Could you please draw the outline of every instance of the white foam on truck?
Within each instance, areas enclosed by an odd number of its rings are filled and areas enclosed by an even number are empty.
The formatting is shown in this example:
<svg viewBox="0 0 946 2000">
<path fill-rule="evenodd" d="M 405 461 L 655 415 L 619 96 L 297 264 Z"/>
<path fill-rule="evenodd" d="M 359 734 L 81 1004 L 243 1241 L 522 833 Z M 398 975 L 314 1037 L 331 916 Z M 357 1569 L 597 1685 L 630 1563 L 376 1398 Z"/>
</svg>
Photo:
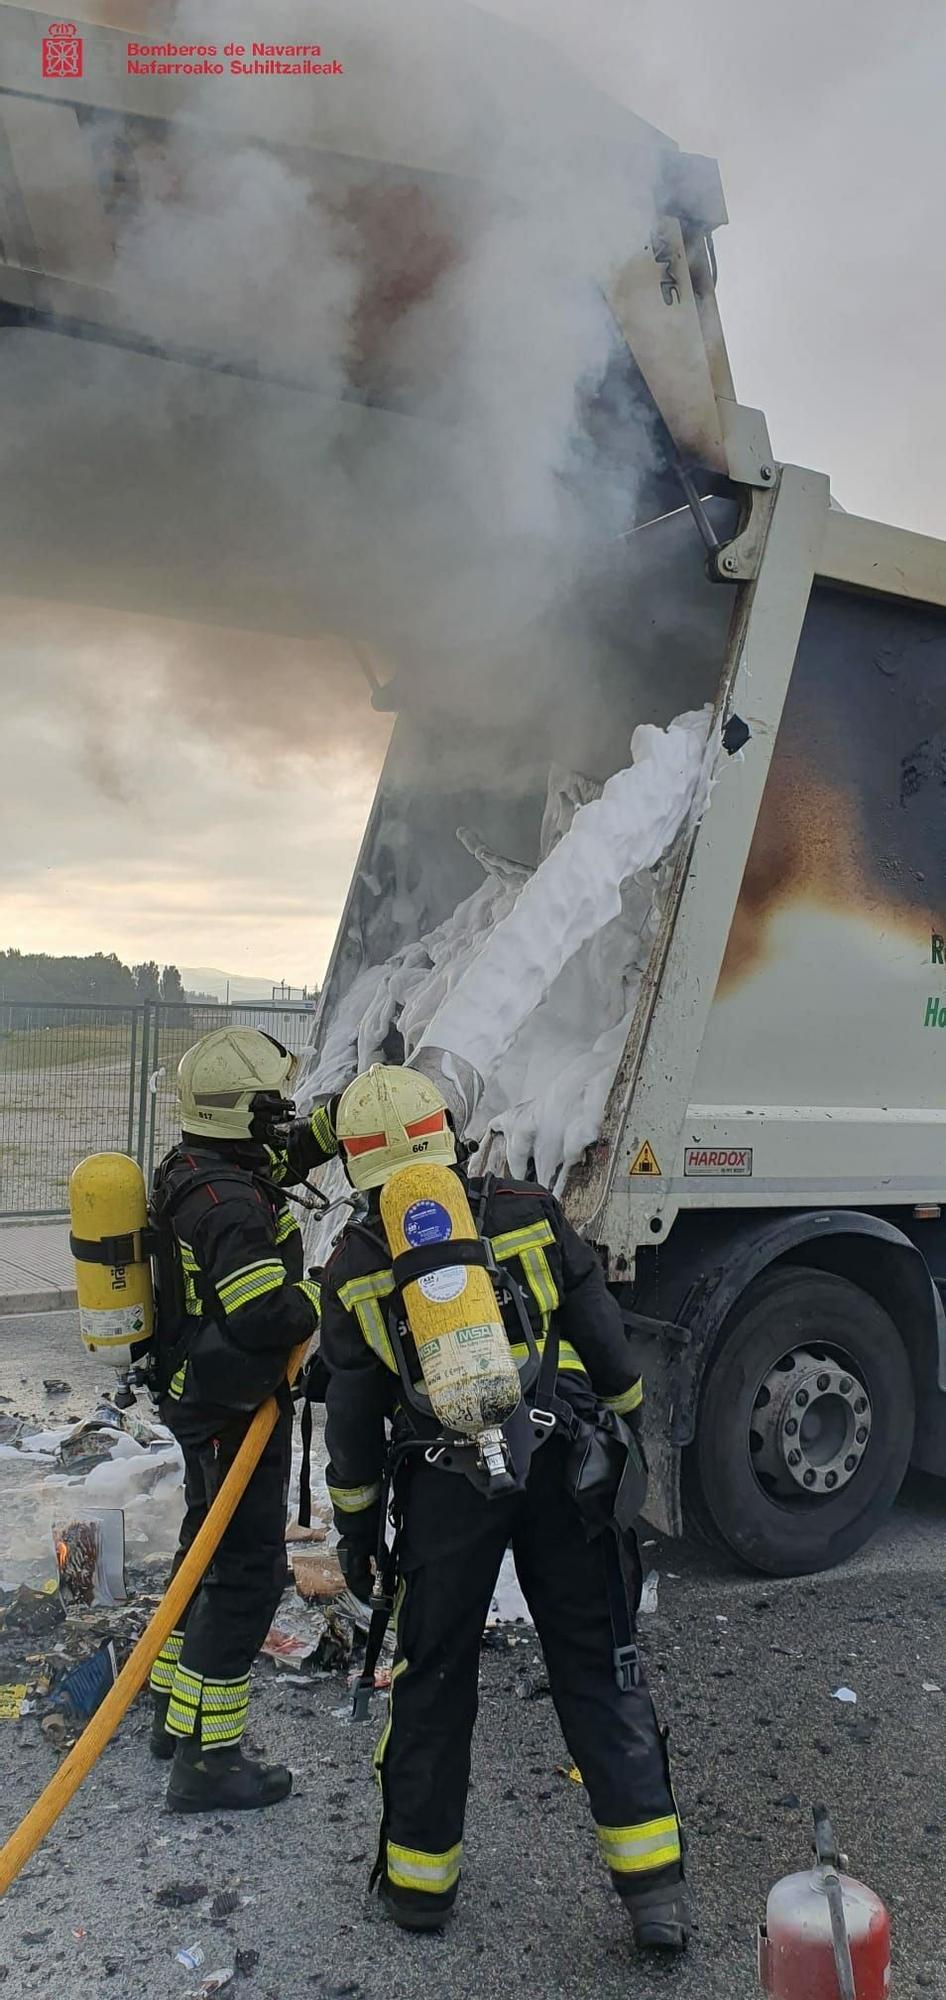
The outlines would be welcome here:
<svg viewBox="0 0 946 2000">
<path fill-rule="evenodd" d="M 663 863 L 681 830 L 705 808 L 717 746 L 707 709 L 678 716 L 666 729 L 640 724 L 633 734 L 630 763 L 598 790 L 589 779 L 553 772 L 538 865 L 531 873 L 460 834 L 484 868 L 485 882 L 435 931 L 358 976 L 331 1023 L 318 1067 L 299 1091 L 303 1108 L 382 1056 L 384 1040 L 393 1025 L 403 1035 L 406 1057 L 444 1081 L 452 1098 L 466 1098 L 466 1135 L 487 1147 L 493 1134 L 501 1134 L 510 1170 L 521 1175 L 532 1157 L 540 1182 L 557 1186 L 599 1132 L 608 1095 L 624 1046 L 659 915 Z"/>
</svg>

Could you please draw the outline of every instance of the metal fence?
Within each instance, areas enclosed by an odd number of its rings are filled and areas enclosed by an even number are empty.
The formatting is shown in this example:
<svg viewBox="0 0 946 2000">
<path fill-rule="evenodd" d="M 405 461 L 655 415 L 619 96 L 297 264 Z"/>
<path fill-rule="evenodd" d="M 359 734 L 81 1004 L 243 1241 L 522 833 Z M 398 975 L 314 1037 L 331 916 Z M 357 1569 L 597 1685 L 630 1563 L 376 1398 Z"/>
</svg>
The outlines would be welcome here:
<svg viewBox="0 0 946 2000">
<path fill-rule="evenodd" d="M 154 1002 L 131 1006 L 21 1002 L 0 1002 L 0 1217 L 66 1214 L 69 1176 L 77 1161 L 93 1151 L 120 1150 L 135 1156 L 149 1181 L 156 1160 L 175 1142 L 179 1129 L 174 1083 L 177 1065 L 186 1048 L 211 1029 L 228 1024 L 261 1027 L 298 1055 L 309 1041 L 315 1007 L 262 1004 L 220 1005 Z"/>
</svg>

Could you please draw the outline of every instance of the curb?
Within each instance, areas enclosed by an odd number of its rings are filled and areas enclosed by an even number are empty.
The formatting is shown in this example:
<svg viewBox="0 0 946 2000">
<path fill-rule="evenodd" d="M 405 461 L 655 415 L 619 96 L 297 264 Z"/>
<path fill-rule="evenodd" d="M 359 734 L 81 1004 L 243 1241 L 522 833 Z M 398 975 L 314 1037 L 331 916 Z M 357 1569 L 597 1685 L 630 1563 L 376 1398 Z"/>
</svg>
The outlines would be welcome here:
<svg viewBox="0 0 946 2000">
<path fill-rule="evenodd" d="M 33 1293 L 0 1294 L 0 1318 L 22 1316 L 49 1311 L 76 1310 L 78 1302 L 76 1289 L 46 1288 Z"/>
</svg>

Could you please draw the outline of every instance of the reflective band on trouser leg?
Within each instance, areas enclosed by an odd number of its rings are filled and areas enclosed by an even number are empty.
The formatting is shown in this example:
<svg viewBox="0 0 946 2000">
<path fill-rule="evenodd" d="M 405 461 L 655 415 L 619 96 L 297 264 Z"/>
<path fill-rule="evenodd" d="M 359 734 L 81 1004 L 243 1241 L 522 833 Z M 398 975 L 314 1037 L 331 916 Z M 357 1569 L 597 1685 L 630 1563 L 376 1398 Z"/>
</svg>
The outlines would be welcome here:
<svg viewBox="0 0 946 2000">
<path fill-rule="evenodd" d="M 681 1847 L 678 1821 L 674 1815 L 621 1827 L 598 1826 L 596 1830 L 602 1856 L 612 1873 L 618 1876 L 638 1875 L 681 1863 Z"/>
<path fill-rule="evenodd" d="M 388 1838 L 386 1842 L 386 1875 L 389 1883 L 393 1888 L 442 1896 L 454 1888 L 459 1879 L 462 1855 L 462 1842 L 443 1852 L 437 1853 L 403 1847 Z"/>
<path fill-rule="evenodd" d="M 200 1706 L 202 1687 L 202 1676 L 184 1667 L 178 1662 L 174 1670 L 167 1716 L 165 1726 L 170 1733 L 183 1738 L 192 1737 Z"/>
<path fill-rule="evenodd" d="M 619 1395 L 602 1397 L 601 1401 L 617 1415 L 627 1415 L 641 1406 L 643 1399 L 643 1387 L 641 1379 L 637 1378 L 628 1389 Z"/>
<path fill-rule="evenodd" d="M 192 1737 L 199 1723 L 202 1748 L 225 1747 L 239 1742 L 243 1734 L 248 1710 L 249 1690 L 249 1675 L 226 1680 L 208 1678 L 179 1665 L 175 1667 L 166 1723 L 169 1732 L 179 1737 Z"/>
<path fill-rule="evenodd" d="M 179 1660 L 184 1636 L 182 1630 L 174 1630 L 169 1635 L 156 1658 L 150 1674 L 150 1688 L 153 1693 L 162 1694 L 169 1694 L 172 1687 L 175 1669 Z"/>
<path fill-rule="evenodd" d="M 380 1498 L 381 1488 L 380 1481 L 372 1484 L 358 1487 L 343 1487 L 328 1485 L 326 1489 L 334 1508 L 343 1513 L 356 1513 L 371 1507 Z"/>
<path fill-rule="evenodd" d="M 206 1749 L 225 1747 L 239 1742 L 243 1734 L 247 1717 L 249 1698 L 249 1676 L 245 1675 L 236 1679 L 224 1680 L 204 1679 L 201 1706 L 201 1745 Z"/>
</svg>

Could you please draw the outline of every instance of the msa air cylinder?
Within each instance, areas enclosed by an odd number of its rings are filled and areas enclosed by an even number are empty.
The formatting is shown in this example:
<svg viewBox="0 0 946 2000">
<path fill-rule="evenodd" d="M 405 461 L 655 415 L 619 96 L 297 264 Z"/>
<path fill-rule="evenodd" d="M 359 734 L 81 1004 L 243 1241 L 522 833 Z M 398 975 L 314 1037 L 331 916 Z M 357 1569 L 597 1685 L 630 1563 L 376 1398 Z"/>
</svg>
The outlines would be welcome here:
<svg viewBox="0 0 946 2000">
<path fill-rule="evenodd" d="M 142 1172 L 136 1162 L 123 1153 L 107 1152 L 87 1157 L 74 1168 L 69 1185 L 71 1229 L 70 1244 L 75 1263 L 81 1334 L 87 1351 L 101 1354 L 123 1374 L 142 1356 L 153 1331 L 154 1311 L 151 1265 L 143 1237 L 148 1225 L 146 1192 Z"/>
<path fill-rule="evenodd" d="M 404 1307 L 434 1414 L 446 1427 L 473 1440 L 505 1422 L 521 1401 L 520 1382 L 490 1277 L 482 1264 L 442 1262 L 442 1245 L 477 1242 L 477 1231 L 464 1188 L 457 1176 L 446 1167 L 430 1163 L 407 1166 L 391 1176 L 380 1191 L 381 1218 L 394 1259 L 413 1251 L 419 1264 L 424 1248 L 438 1251 L 437 1265 L 403 1285 Z"/>
</svg>

